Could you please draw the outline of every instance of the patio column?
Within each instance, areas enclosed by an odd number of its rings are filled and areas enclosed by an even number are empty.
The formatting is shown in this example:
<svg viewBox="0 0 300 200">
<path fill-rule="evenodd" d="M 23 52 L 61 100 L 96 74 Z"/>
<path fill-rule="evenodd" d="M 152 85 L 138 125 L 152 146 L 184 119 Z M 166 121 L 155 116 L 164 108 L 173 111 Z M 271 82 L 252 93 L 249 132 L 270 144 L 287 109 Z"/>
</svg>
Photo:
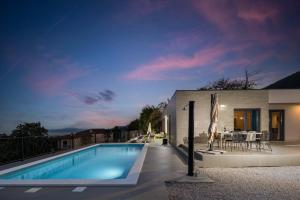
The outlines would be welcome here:
<svg viewBox="0 0 300 200">
<path fill-rule="evenodd" d="M 164 117 L 164 130 L 165 134 L 168 134 L 168 117 L 166 114 Z"/>
</svg>

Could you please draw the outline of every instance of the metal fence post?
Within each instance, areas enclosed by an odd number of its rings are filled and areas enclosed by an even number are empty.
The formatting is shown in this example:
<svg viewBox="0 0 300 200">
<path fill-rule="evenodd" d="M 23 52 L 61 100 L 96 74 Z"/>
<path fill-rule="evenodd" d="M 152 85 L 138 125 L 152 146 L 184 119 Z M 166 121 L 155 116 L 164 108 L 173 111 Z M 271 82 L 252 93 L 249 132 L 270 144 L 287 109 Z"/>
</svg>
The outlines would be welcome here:
<svg viewBox="0 0 300 200">
<path fill-rule="evenodd" d="M 72 144 L 71 145 L 73 150 L 74 148 L 74 134 L 72 132 L 71 136 L 72 140 Z"/>
<path fill-rule="evenodd" d="M 21 154 L 22 158 L 21 158 L 23 162 L 24 160 L 24 139 L 23 134 L 22 132 L 21 139 Z"/>
</svg>

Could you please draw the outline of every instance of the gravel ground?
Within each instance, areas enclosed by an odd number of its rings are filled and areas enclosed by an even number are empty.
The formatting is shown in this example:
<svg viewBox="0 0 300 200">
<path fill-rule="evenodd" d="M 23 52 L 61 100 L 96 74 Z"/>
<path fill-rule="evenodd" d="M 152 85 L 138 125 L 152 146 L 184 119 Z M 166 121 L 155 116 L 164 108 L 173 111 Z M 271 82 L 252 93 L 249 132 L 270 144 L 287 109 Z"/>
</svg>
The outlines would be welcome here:
<svg viewBox="0 0 300 200">
<path fill-rule="evenodd" d="M 254 168 L 213 168 L 199 169 L 201 173 L 205 174 L 215 181 L 214 183 L 174 183 L 166 184 L 170 200 L 188 200 L 195 199 L 208 200 L 206 199 L 223 200 L 239 199 L 246 200 L 254 199 L 283 200 L 300 200 L 300 167 L 256 167 Z"/>
</svg>

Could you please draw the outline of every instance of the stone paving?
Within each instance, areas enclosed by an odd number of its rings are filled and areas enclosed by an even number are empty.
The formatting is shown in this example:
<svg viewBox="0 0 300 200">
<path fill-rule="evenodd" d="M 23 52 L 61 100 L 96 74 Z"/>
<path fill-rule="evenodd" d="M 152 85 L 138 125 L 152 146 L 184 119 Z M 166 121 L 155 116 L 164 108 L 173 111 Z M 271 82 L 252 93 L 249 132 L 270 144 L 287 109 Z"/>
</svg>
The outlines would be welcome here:
<svg viewBox="0 0 300 200">
<path fill-rule="evenodd" d="M 201 173 L 208 175 L 211 179 L 215 181 L 214 183 L 199 183 L 195 184 L 191 183 L 185 183 L 167 184 L 170 200 L 222 200 L 236 200 L 240 199 L 247 200 L 290 200 L 300 200 L 300 167 L 264 167 L 260 168 L 213 168 L 199 169 Z"/>
</svg>

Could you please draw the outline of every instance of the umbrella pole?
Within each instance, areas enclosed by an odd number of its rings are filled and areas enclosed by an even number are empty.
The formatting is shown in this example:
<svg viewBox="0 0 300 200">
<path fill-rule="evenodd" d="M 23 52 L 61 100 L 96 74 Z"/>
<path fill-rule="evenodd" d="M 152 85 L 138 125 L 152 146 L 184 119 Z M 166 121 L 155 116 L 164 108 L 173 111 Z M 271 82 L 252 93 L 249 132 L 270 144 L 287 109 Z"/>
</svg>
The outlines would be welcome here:
<svg viewBox="0 0 300 200">
<path fill-rule="evenodd" d="M 190 176 L 193 176 L 194 174 L 194 101 L 189 101 L 189 116 L 188 137 L 188 174 L 186 175 Z"/>
<path fill-rule="evenodd" d="M 213 142 L 209 143 L 209 150 L 207 151 L 213 151 L 214 150 L 213 147 Z"/>
</svg>

